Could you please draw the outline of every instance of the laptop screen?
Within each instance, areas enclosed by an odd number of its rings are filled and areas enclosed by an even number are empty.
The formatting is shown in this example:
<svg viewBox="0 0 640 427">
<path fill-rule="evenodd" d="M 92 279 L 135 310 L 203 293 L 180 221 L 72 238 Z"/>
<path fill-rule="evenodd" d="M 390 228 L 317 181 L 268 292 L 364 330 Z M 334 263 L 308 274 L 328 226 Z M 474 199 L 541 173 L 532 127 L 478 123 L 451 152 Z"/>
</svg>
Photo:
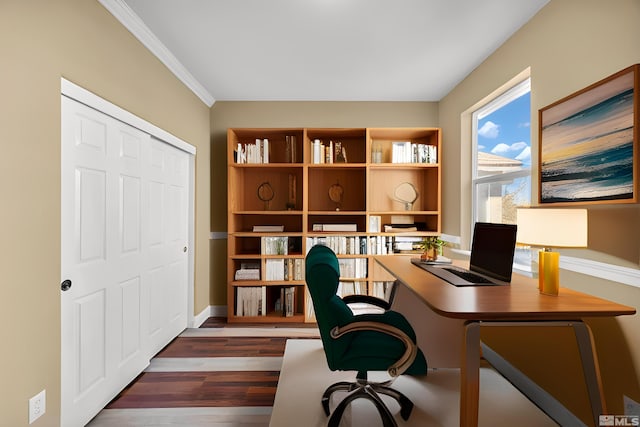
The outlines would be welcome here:
<svg viewBox="0 0 640 427">
<path fill-rule="evenodd" d="M 516 225 L 510 224 L 501 224 L 477 222 L 475 225 L 472 243 L 470 263 L 470 270 L 507 282 L 511 280 L 514 255 L 516 240 Z"/>
</svg>

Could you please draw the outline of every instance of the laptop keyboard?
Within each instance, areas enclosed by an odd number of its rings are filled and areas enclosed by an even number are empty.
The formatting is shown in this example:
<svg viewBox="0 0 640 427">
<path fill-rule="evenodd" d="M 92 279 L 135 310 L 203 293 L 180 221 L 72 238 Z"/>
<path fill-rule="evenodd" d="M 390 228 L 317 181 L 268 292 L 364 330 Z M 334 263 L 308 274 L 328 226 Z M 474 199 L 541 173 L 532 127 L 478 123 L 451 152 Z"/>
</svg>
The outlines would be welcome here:
<svg viewBox="0 0 640 427">
<path fill-rule="evenodd" d="M 492 283 L 492 282 L 483 277 L 473 273 L 459 270 L 451 268 L 446 268 L 444 269 L 459 277 L 469 282 L 474 283 Z"/>
</svg>

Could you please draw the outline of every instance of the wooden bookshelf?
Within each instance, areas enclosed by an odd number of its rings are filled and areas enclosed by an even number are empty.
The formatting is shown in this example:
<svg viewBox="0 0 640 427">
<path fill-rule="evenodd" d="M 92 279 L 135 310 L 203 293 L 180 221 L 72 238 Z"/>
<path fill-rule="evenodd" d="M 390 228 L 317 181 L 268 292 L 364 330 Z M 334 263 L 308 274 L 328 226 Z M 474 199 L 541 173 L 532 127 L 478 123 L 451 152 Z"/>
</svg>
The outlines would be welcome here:
<svg viewBox="0 0 640 427">
<path fill-rule="evenodd" d="M 230 322 L 264 322 L 268 323 L 314 321 L 313 312 L 304 281 L 304 258 L 313 243 L 332 244 L 349 275 L 341 278 L 341 288 L 346 292 L 365 292 L 371 295 L 385 291 L 384 281 L 371 264 L 371 256 L 390 251 L 401 241 L 441 234 L 441 130 L 435 128 L 243 128 L 228 130 L 228 251 L 227 270 L 228 318 Z M 411 206 L 397 200 L 395 194 L 400 183 L 417 191 L 417 198 Z M 414 222 L 419 230 L 410 232 L 385 232 L 383 226 L 395 221 Z M 273 248 L 265 250 L 264 241 L 277 241 L 278 236 L 288 243 L 281 253 L 273 253 Z M 275 231 L 253 231 L 261 226 L 276 226 Z M 370 228 L 371 222 L 379 224 L 380 229 L 375 231 Z"/>
</svg>

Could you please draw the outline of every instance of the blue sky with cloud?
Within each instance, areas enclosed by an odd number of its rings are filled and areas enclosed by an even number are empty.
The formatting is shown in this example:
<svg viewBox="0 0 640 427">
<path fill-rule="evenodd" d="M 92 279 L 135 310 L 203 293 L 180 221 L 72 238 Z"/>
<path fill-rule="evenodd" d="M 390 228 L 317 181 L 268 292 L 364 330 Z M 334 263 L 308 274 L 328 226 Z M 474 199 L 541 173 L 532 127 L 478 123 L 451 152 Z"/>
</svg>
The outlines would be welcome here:
<svg viewBox="0 0 640 427">
<path fill-rule="evenodd" d="M 530 120 L 530 92 L 488 115 L 478 122 L 478 151 L 489 153 L 508 158 L 520 160 L 527 166 L 531 166 Z"/>
</svg>

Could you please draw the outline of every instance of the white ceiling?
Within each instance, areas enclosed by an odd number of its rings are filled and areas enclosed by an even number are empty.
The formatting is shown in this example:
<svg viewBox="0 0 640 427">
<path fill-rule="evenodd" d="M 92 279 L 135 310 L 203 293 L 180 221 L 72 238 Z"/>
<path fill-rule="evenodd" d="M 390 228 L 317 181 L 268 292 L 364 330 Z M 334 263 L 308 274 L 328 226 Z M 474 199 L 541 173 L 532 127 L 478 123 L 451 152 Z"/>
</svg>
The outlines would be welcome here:
<svg viewBox="0 0 640 427">
<path fill-rule="evenodd" d="M 439 101 L 545 5 L 548 0 L 176 0 L 99 0 L 205 102 L 210 105 L 217 100 L 400 101 Z"/>
</svg>

